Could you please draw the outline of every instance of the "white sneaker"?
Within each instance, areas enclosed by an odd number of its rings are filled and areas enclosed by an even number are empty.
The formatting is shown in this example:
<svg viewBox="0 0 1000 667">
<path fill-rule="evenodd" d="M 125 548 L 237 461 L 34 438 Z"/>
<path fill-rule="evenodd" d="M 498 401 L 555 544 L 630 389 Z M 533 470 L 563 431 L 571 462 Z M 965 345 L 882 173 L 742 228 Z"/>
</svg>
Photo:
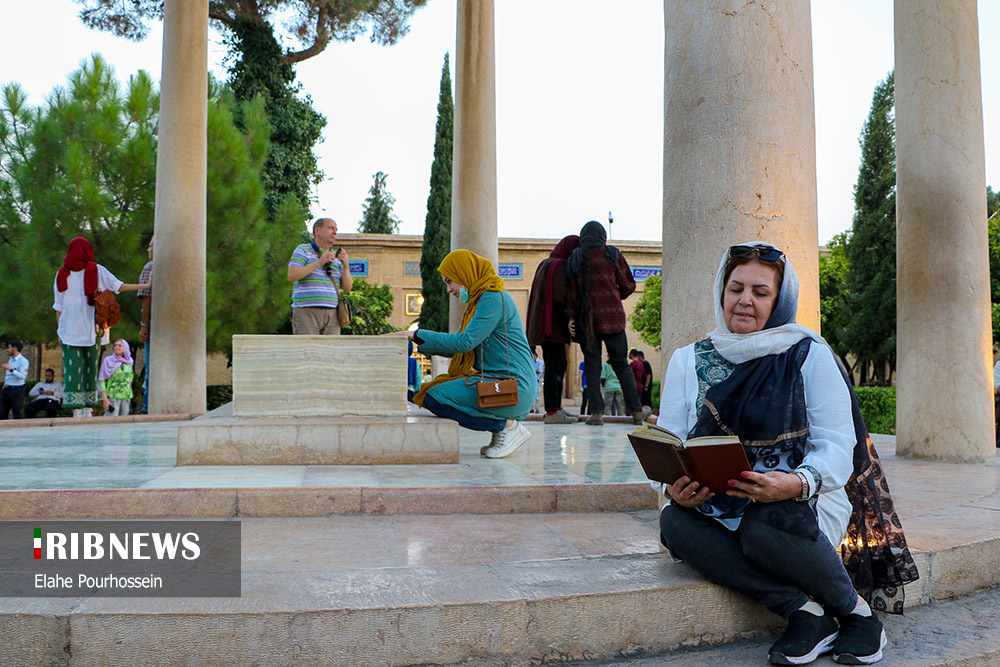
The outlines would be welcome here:
<svg viewBox="0 0 1000 667">
<path fill-rule="evenodd" d="M 500 442 L 502 431 L 497 431 L 495 432 L 491 432 L 491 440 L 489 444 L 485 445 L 480 448 L 480 454 L 485 457 L 486 451 Z"/>
<path fill-rule="evenodd" d="M 531 437 L 531 433 L 519 420 L 515 420 L 515 423 L 509 428 L 495 434 L 497 442 L 486 450 L 485 455 L 488 458 L 504 458 L 511 454 Z"/>
</svg>

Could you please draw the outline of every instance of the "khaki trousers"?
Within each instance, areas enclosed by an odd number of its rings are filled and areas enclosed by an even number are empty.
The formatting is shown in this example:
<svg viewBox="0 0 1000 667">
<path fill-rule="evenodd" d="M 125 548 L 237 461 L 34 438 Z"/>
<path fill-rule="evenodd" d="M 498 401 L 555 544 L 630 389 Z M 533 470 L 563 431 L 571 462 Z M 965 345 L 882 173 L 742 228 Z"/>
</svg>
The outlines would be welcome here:
<svg viewBox="0 0 1000 667">
<path fill-rule="evenodd" d="M 319 307 L 301 307 L 292 309 L 292 321 L 293 335 L 341 335 L 341 329 L 337 314 L 337 308 Z"/>
</svg>

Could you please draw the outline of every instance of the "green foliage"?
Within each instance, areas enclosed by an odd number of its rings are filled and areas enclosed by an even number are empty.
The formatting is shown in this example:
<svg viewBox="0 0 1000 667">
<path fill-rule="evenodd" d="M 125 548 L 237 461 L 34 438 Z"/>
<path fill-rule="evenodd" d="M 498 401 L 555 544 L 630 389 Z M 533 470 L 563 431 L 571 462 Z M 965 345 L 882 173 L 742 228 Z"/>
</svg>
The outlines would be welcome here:
<svg viewBox="0 0 1000 667">
<path fill-rule="evenodd" d="M 659 410 L 661 389 L 661 382 L 654 380 L 651 387 L 651 398 L 653 411 L 658 414 Z"/>
<path fill-rule="evenodd" d="M 34 125 L 35 115 L 27 103 L 27 95 L 18 84 L 8 84 L 2 88 L 2 101 L 0 101 L 0 244 L 9 244 L 19 237 L 29 219 L 29 211 L 25 205 L 21 190 L 21 180 L 24 176 L 23 169 L 29 158 L 31 142 L 28 135 L 30 128 Z"/>
<path fill-rule="evenodd" d="M 842 233 L 834 236 L 828 245 L 829 255 L 825 256 L 821 255 L 819 259 L 819 279 L 821 318 L 821 332 L 848 370 L 852 366 L 846 362 L 850 351 L 844 339 L 844 332 L 850 313 L 848 305 L 850 264 L 846 255 L 847 233 Z"/>
<path fill-rule="evenodd" d="M 262 96 L 265 110 L 271 125 L 270 147 L 261 177 L 265 189 L 264 199 L 267 216 L 273 222 L 280 220 L 279 211 L 288 209 L 288 197 L 293 197 L 300 207 L 299 219 L 286 231 L 291 234 L 299 230 L 307 218 L 312 198 L 312 188 L 323 179 L 313 148 L 319 141 L 327 120 L 313 108 L 310 97 L 300 99 L 297 95 L 300 87 L 294 83 L 295 75 L 291 66 L 285 62 L 281 47 L 275 39 L 270 25 L 261 20 L 240 19 L 231 24 L 232 35 L 229 41 L 231 62 L 229 84 L 238 102 L 247 102 Z M 235 115 L 237 126 L 246 130 L 245 118 L 238 106 Z"/>
<path fill-rule="evenodd" d="M 209 411 L 213 410 L 232 401 L 232 385 L 225 384 L 221 385 L 207 385 L 206 389 L 207 407 Z"/>
<path fill-rule="evenodd" d="M 659 349 L 661 344 L 661 276 L 649 276 L 645 281 L 642 295 L 636 305 L 631 317 L 632 328 L 639 334 L 642 341 Z"/>
<path fill-rule="evenodd" d="M 283 59 L 290 64 L 315 56 L 323 51 L 331 40 L 350 41 L 371 31 L 371 41 L 383 45 L 393 45 L 409 32 L 408 22 L 416 8 L 424 6 L 427 0 L 209 0 L 209 18 L 229 28 L 242 19 L 264 22 L 273 17 L 282 17 L 281 25 L 285 30 L 284 37 L 301 47 L 300 51 L 287 53 Z M 73 0 L 84 8 L 80 12 L 81 20 L 89 27 L 110 32 L 134 40 L 144 39 L 149 34 L 149 23 L 163 18 L 163 0 Z"/>
<path fill-rule="evenodd" d="M 863 129 L 861 138 L 862 160 L 855 189 L 855 212 L 851 234 L 847 242 L 846 255 L 850 268 L 847 283 L 849 289 L 846 301 L 851 315 L 844 330 L 843 343 L 856 356 L 861 367 L 862 382 L 866 382 L 869 365 L 873 370 L 875 383 L 887 385 L 895 365 L 896 325 L 896 272 L 895 159 L 893 105 L 893 78 L 891 74 L 875 88 L 871 109 Z"/>
<path fill-rule="evenodd" d="M 208 112 L 208 137 L 206 290 L 208 303 L 206 335 L 208 349 L 229 352 L 233 333 L 272 333 L 289 312 L 289 285 L 273 268 L 286 264 L 297 239 L 287 231 L 302 223 L 297 203 L 277 209 L 274 220 L 269 220 L 265 212 L 263 187 L 260 175 L 268 153 L 270 128 L 262 96 L 240 106 L 227 90 L 210 100 Z M 241 109 L 245 128 L 244 133 L 235 125 L 233 109 L 238 105 Z"/>
<path fill-rule="evenodd" d="M 12 321 L 3 323 L 2 330 L 13 324 L 24 341 L 54 341 L 56 320 L 51 309 L 54 277 L 72 237 L 85 236 L 93 244 L 96 260 L 126 282 L 134 282 L 145 259 L 145 236 L 152 227 L 155 186 L 155 138 L 158 101 L 152 81 L 144 71 L 132 76 L 123 93 L 110 66 L 99 56 L 94 56 L 68 77 L 68 85 L 51 93 L 45 108 L 28 112 L 12 85 L 5 89 L 5 116 L 26 121 L 16 149 L 11 151 L 12 142 L 4 142 L 0 163 L 11 165 L 13 174 L 4 174 L 3 211 L 20 213 L 20 222 L 8 227 L 9 241 L 0 251 L 7 281 L 0 297 L 0 312 Z M 138 322 L 141 311 L 138 299 L 124 297 L 119 300 L 125 322 Z"/>
<path fill-rule="evenodd" d="M 392 315 L 394 298 L 388 285 L 380 285 L 370 284 L 362 278 L 355 278 L 351 291 L 342 293 L 351 306 L 352 322 L 342 333 L 353 335 L 379 335 L 397 330 L 385 321 Z"/>
<path fill-rule="evenodd" d="M 862 415 L 869 432 L 880 434 L 894 434 L 896 418 L 896 387 L 876 387 L 857 387 L 855 391 L 857 395 Z"/>
<path fill-rule="evenodd" d="M 54 277 L 71 238 L 82 235 L 93 243 L 96 260 L 125 282 L 135 282 L 146 259 L 146 243 L 153 233 L 158 97 L 151 80 L 143 71 L 134 75 L 122 92 L 109 66 L 97 55 L 70 76 L 68 88 L 55 90 L 44 108 L 29 111 L 17 86 L 5 87 L 0 136 L 0 208 L 10 243 L 0 243 L 0 260 L 7 271 L 7 289 L 0 291 L 0 330 L 14 331 L 26 341 L 56 342 L 55 319 L 51 310 Z M 207 244 L 207 345 L 209 350 L 228 350 L 233 332 L 270 332 L 288 313 L 288 284 L 273 276 L 273 266 L 285 263 L 296 240 L 264 217 L 260 173 L 268 148 L 269 127 L 262 99 L 241 106 L 248 132 L 242 132 L 234 125 L 232 95 L 216 91 L 214 86 L 208 105 Z M 118 299 L 123 311 L 120 335 L 134 340 L 140 316 L 140 302 L 128 293 Z M 286 228 L 296 220 L 297 203 L 292 211 L 278 209 Z"/>
<path fill-rule="evenodd" d="M 988 248 L 990 271 L 990 288 L 992 311 L 992 327 L 994 348 L 1000 347 L 1000 195 L 987 186 L 987 216 Z"/>
<path fill-rule="evenodd" d="M 359 223 L 359 233 L 372 233 L 391 234 L 397 232 L 401 222 L 394 214 L 392 208 L 396 200 L 388 191 L 386 185 L 387 174 L 379 170 L 374 176 L 374 182 L 369 191 L 369 196 L 365 201 L 362 219 Z"/>
<path fill-rule="evenodd" d="M 449 56 L 446 52 L 442 68 L 439 91 L 438 114 L 435 133 L 434 156 L 431 168 L 430 188 L 420 264 L 424 300 L 419 319 L 420 328 L 438 331 L 449 331 L 449 307 L 447 291 L 437 269 L 444 257 L 450 252 L 451 234 L 452 164 L 454 106 L 453 102 L 449 62 Z"/>
</svg>

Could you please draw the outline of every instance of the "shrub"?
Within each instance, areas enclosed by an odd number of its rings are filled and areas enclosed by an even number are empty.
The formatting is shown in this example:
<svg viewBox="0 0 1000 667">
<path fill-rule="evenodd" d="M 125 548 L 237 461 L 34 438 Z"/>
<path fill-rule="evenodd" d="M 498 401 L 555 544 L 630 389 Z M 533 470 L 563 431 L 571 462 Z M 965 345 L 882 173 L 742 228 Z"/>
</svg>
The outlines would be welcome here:
<svg viewBox="0 0 1000 667">
<path fill-rule="evenodd" d="M 208 385 L 206 388 L 207 410 L 210 411 L 232 401 L 232 385 Z"/>
<path fill-rule="evenodd" d="M 895 434 L 896 402 L 896 392 L 895 387 L 874 387 L 859 387 L 855 389 L 864 421 L 870 433 Z"/>
</svg>

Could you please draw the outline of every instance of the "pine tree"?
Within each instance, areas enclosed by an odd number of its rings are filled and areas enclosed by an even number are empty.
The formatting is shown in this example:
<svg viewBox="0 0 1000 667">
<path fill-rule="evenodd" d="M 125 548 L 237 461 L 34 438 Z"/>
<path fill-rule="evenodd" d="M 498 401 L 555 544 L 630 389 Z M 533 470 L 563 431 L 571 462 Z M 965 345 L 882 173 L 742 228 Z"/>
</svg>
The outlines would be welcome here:
<svg viewBox="0 0 1000 667">
<path fill-rule="evenodd" d="M 401 222 L 394 214 L 392 208 L 396 200 L 388 191 L 386 186 L 387 174 L 379 170 L 374 176 L 374 182 L 369 191 L 369 196 L 365 201 L 362 219 L 359 223 L 359 233 L 372 233 L 391 234 L 397 232 Z"/>
<path fill-rule="evenodd" d="M 422 283 L 422 295 L 424 299 L 419 320 L 419 327 L 439 331 L 447 331 L 449 324 L 449 308 L 447 291 L 437 269 L 440 263 L 450 250 L 451 236 L 452 171 L 453 153 L 453 122 L 454 110 L 448 53 L 445 53 L 441 76 L 433 160 L 431 168 L 430 188 L 420 264 Z"/>
<path fill-rule="evenodd" d="M 895 169 L 893 73 L 875 87 L 870 112 L 863 128 L 861 138 L 862 159 L 855 191 L 855 214 L 846 253 L 850 269 L 848 280 L 848 301 L 850 317 L 845 330 L 844 343 L 857 358 L 861 369 L 862 383 L 888 384 L 895 366 L 896 324 L 896 263 Z M 869 366 L 874 376 L 868 377 Z"/>
</svg>

